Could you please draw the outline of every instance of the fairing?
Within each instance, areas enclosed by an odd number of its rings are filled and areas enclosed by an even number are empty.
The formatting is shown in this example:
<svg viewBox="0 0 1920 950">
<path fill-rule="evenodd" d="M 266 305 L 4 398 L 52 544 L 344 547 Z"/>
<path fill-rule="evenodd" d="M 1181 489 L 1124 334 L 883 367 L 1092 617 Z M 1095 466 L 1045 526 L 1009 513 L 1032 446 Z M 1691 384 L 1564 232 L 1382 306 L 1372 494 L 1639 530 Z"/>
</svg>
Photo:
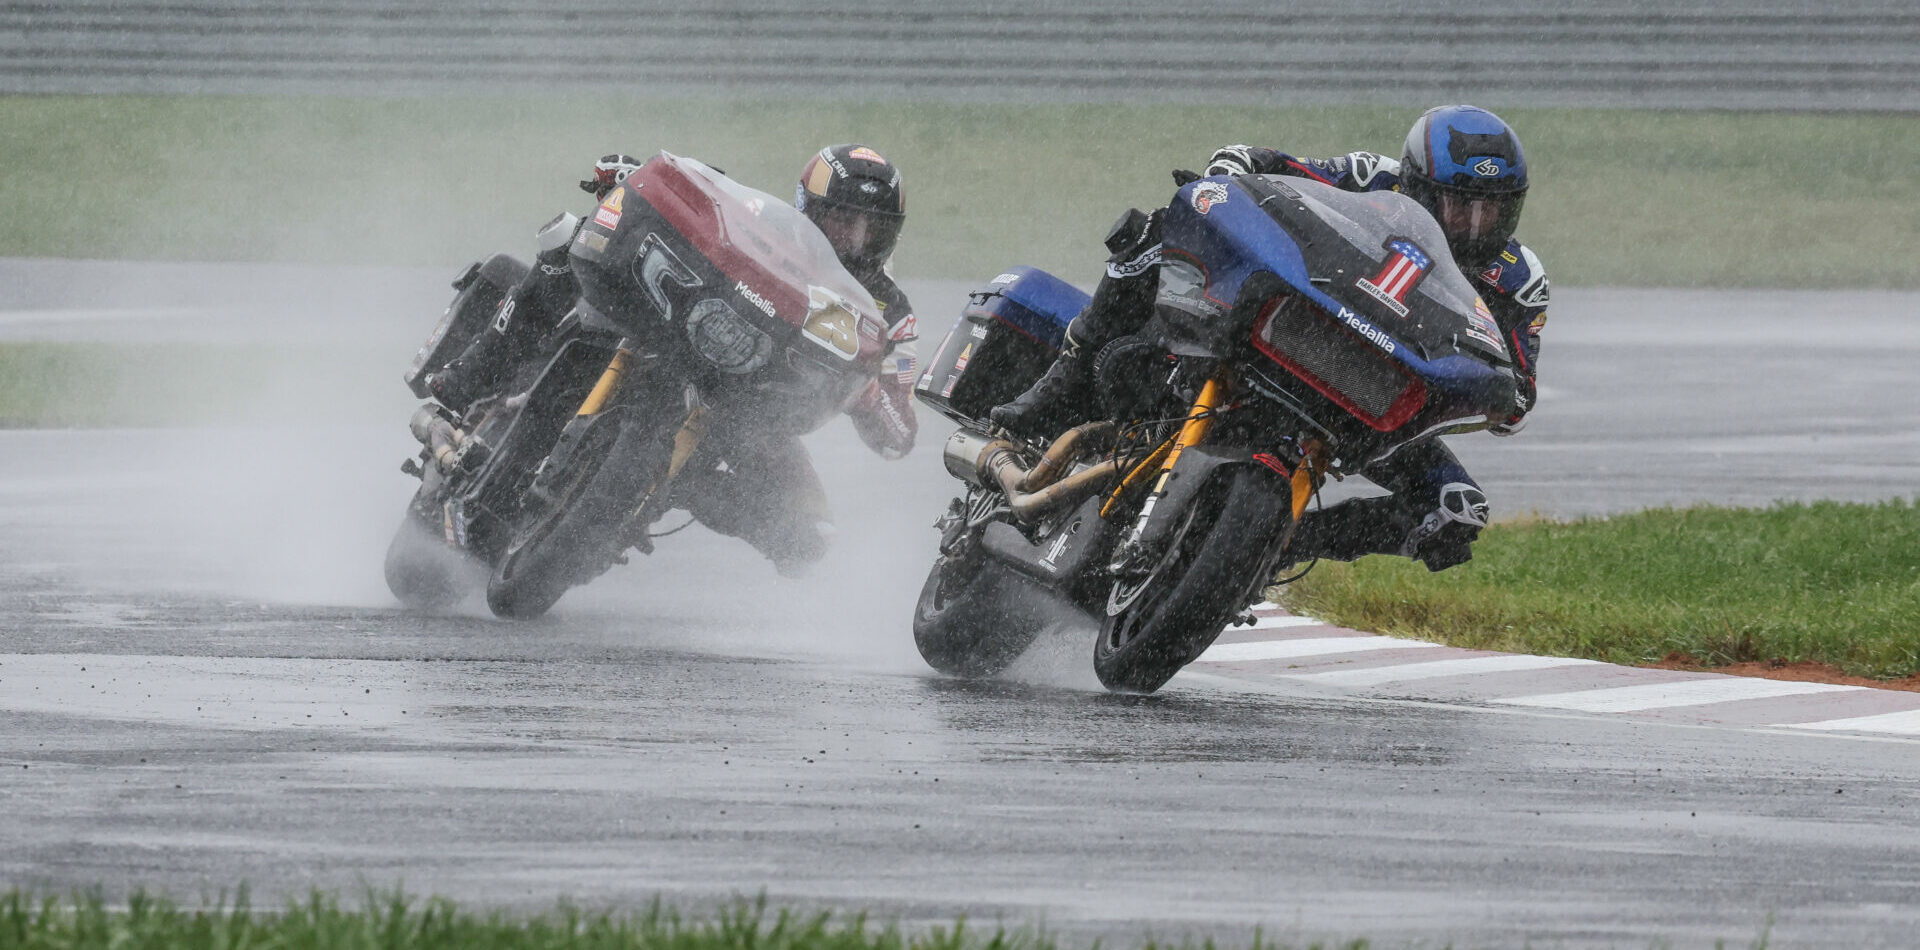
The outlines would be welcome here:
<svg viewBox="0 0 1920 950">
<path fill-rule="evenodd" d="M 1178 354 L 1235 359 L 1252 343 L 1269 377 L 1282 379 L 1319 424 L 1382 445 L 1448 420 L 1500 414 L 1511 406 L 1514 390 L 1511 359 L 1492 316 L 1450 257 L 1438 225 L 1418 203 L 1393 192 L 1352 193 L 1305 179 L 1254 175 L 1206 178 L 1183 187 L 1167 211 L 1157 319 L 1165 343 Z M 1346 372 L 1346 387 L 1329 384 L 1329 368 Z"/>
<path fill-rule="evenodd" d="M 818 228 L 791 205 L 733 181 L 701 163 L 662 152 L 642 166 L 607 197 L 579 233 L 570 251 L 587 307 L 647 347 L 688 353 L 708 395 L 766 417 L 777 428 L 805 431 L 833 416 L 847 397 L 875 376 L 886 351 L 886 324 L 874 299 L 845 269 Z"/>
</svg>

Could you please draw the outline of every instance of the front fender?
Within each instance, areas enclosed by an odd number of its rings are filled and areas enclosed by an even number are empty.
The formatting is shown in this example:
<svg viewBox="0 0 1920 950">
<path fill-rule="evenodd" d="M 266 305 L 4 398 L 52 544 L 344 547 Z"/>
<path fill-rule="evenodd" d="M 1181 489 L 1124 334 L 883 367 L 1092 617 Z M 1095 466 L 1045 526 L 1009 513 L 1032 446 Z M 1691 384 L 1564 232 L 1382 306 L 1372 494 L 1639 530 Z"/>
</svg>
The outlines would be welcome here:
<svg viewBox="0 0 1920 950">
<path fill-rule="evenodd" d="M 1186 448 L 1166 476 L 1165 492 L 1156 505 L 1138 540 L 1142 549 L 1153 550 L 1166 543 L 1169 536 L 1182 521 L 1187 507 L 1205 498 L 1207 488 L 1235 470 L 1245 469 L 1256 472 L 1264 483 L 1278 496 L 1292 502 L 1293 489 L 1287 474 L 1256 458 L 1252 450 L 1246 447 L 1201 444 Z"/>
</svg>

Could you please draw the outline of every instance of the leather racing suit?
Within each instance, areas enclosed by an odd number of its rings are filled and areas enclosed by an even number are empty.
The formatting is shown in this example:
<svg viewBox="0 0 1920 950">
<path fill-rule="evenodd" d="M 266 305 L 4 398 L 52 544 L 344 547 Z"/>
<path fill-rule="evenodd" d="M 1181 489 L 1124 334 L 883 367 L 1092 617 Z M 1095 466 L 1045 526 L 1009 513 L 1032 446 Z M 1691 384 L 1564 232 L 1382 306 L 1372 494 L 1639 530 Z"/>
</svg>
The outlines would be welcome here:
<svg viewBox="0 0 1920 950">
<path fill-rule="evenodd" d="M 1451 451 L 1436 437 L 1408 445 L 1360 473 L 1390 492 L 1388 496 L 1348 500 L 1304 515 L 1289 548 L 1295 561 L 1321 557 L 1350 561 L 1371 552 L 1413 557 L 1435 571 L 1469 560 L 1471 543 L 1486 522 L 1489 509 L 1483 492 Z M 1106 239 L 1111 254 L 1090 306 L 1069 325 L 1066 351 L 1089 359 L 1109 342 L 1139 330 L 1151 315 L 1158 284 L 1161 212 L 1128 211 Z M 1550 292 L 1544 269 L 1536 254 L 1515 240 L 1489 261 L 1457 262 L 1490 309 L 1514 358 L 1520 385 L 1520 412 L 1491 429 L 1497 436 L 1517 432 L 1533 404 L 1540 331 L 1545 325 Z M 1230 146 L 1216 152 L 1213 161 L 1227 160 L 1254 173 L 1305 177 L 1352 192 L 1397 190 L 1399 160 L 1373 152 L 1355 152 L 1329 159 L 1301 158 L 1269 148 Z"/>
<path fill-rule="evenodd" d="M 799 436 L 757 430 L 736 420 L 718 420 L 707 437 L 725 448 L 724 467 L 696 475 L 688 507 L 697 519 L 715 531 L 746 540 L 771 560 L 782 574 L 797 576 L 826 552 L 832 519 L 825 491 Z M 441 403 L 462 413 L 482 396 L 501 394 L 552 347 L 552 339 L 580 292 L 567 252 L 584 221 L 562 213 L 538 231 L 535 265 L 505 296 L 488 327 L 460 355 L 429 377 L 427 385 Z M 888 353 L 880 374 L 843 407 L 863 441 L 884 459 L 902 459 L 913 447 L 918 428 L 910 398 L 917 360 L 917 322 L 909 300 L 882 266 L 847 268 L 875 299 L 888 323 Z M 602 174 L 602 183 L 610 187 L 615 181 Z"/>
</svg>

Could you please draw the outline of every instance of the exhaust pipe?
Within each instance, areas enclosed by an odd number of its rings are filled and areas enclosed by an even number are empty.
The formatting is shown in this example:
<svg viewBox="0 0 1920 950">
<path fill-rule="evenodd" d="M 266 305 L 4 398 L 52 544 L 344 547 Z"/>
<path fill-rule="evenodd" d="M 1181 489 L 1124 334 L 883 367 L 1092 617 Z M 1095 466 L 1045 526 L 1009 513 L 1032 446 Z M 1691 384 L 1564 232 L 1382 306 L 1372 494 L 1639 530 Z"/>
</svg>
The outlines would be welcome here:
<svg viewBox="0 0 1920 950">
<path fill-rule="evenodd" d="M 1060 436 L 1031 471 L 1022 464 L 1019 450 L 1013 443 L 962 429 L 949 438 L 943 450 L 943 463 L 950 474 L 980 488 L 998 488 L 1006 494 L 1015 517 L 1029 522 L 1059 507 L 1081 501 L 1120 477 L 1127 465 L 1120 460 L 1110 460 L 1070 476 L 1061 477 L 1089 440 L 1103 437 L 1113 424 L 1105 421 L 1082 425 Z"/>
<path fill-rule="evenodd" d="M 424 445 L 438 468 L 444 472 L 451 472 L 459 461 L 461 452 L 466 443 L 466 434 L 445 417 L 434 404 L 424 404 L 416 411 L 409 422 L 409 428 L 414 437 Z"/>
</svg>

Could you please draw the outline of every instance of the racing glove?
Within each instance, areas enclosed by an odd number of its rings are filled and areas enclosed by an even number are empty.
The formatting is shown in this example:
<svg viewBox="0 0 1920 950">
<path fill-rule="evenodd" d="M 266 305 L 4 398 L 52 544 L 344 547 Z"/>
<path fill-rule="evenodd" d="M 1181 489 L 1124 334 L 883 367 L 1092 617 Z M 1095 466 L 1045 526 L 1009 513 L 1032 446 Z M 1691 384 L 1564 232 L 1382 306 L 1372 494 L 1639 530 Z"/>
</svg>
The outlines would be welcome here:
<svg viewBox="0 0 1920 950">
<path fill-rule="evenodd" d="M 1250 174 L 1256 166 L 1250 147 L 1245 145 L 1229 145 L 1216 150 L 1211 157 L 1205 171 L 1206 176 L 1225 175 L 1232 176 Z"/>
<path fill-rule="evenodd" d="M 1510 436 L 1524 429 L 1526 416 L 1533 406 L 1537 397 L 1537 390 L 1535 380 L 1531 374 L 1521 374 L 1517 387 L 1516 404 L 1513 413 L 1503 420 L 1490 426 L 1488 430 L 1492 435 L 1503 437 Z"/>
<path fill-rule="evenodd" d="M 616 153 L 604 156 L 594 164 L 589 178 L 578 183 L 582 190 L 592 194 L 597 199 L 603 199 L 630 174 L 641 166 L 642 160 L 623 154 Z"/>
<path fill-rule="evenodd" d="M 849 402 L 846 411 L 863 441 L 876 453 L 889 460 L 904 458 L 912 449 L 917 433 L 917 422 L 910 401 L 910 385 L 890 376 L 874 379 Z"/>
</svg>

